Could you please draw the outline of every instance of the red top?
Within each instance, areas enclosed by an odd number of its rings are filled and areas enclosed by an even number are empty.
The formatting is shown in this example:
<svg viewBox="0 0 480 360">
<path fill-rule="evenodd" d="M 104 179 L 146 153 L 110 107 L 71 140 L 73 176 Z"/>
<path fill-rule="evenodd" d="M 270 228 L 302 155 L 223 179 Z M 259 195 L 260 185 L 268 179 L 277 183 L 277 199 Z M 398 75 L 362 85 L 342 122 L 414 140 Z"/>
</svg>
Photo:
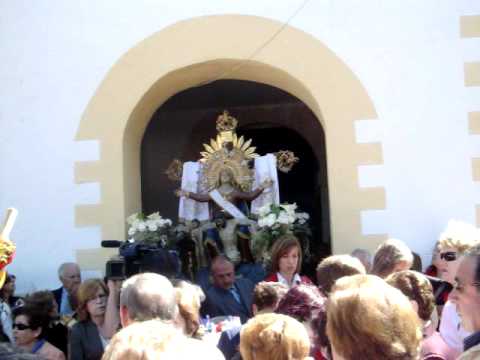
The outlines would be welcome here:
<svg viewBox="0 0 480 360">
<path fill-rule="evenodd" d="M 274 274 L 270 274 L 266 279 L 265 277 L 265 281 L 270 282 L 276 282 L 280 281 L 278 279 L 277 273 L 272 273 Z M 304 284 L 313 285 L 313 282 L 306 276 L 300 276 L 301 282 L 300 280 L 300 284 Z"/>
<path fill-rule="evenodd" d="M 437 269 L 434 265 L 430 265 L 425 271 L 425 274 L 431 276 L 438 277 L 438 273 Z"/>
</svg>

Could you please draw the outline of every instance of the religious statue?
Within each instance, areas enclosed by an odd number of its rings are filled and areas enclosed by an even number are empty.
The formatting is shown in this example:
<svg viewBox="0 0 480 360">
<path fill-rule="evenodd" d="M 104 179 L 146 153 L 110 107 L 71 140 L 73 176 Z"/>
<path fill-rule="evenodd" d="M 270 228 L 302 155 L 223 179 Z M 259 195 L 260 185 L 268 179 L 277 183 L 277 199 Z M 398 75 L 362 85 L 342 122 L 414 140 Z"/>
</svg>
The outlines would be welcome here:
<svg viewBox="0 0 480 360">
<path fill-rule="evenodd" d="M 201 159 L 197 162 L 185 162 L 180 173 L 181 163 L 176 159 L 167 172 L 172 179 L 181 179 L 181 188 L 174 193 L 180 198 L 179 219 L 194 225 L 190 236 L 195 243 L 197 264 L 208 264 L 208 260 L 221 253 L 225 254 L 236 264 L 254 263 L 255 259 L 250 246 L 250 237 L 256 226 L 255 215 L 259 208 L 267 204 L 279 204 L 279 196 L 277 174 L 277 161 L 278 155 L 270 154 L 263 156 L 256 154 L 252 142 L 236 135 L 237 120 L 224 111 L 217 119 L 216 126 L 218 132 L 217 136 L 204 146 L 205 151 L 201 152 Z M 290 169 L 297 160 L 291 152 L 291 157 L 281 163 Z"/>
<path fill-rule="evenodd" d="M 184 197 L 200 202 L 209 202 L 209 217 L 214 220 L 211 227 L 207 228 L 203 241 L 208 249 L 208 253 L 211 259 L 221 253 L 227 253 L 233 262 L 245 262 L 249 263 L 255 262 L 248 243 L 250 237 L 250 232 L 248 228 L 252 222 L 248 217 L 248 207 L 244 202 L 250 202 L 257 198 L 262 192 L 274 183 L 269 179 L 265 180 L 257 189 L 247 192 L 241 190 L 240 186 L 236 182 L 232 172 L 227 166 L 219 171 L 216 187 L 207 193 L 203 194 L 182 190 L 176 190 L 177 196 Z M 227 209 L 231 210 L 231 214 Z"/>
</svg>

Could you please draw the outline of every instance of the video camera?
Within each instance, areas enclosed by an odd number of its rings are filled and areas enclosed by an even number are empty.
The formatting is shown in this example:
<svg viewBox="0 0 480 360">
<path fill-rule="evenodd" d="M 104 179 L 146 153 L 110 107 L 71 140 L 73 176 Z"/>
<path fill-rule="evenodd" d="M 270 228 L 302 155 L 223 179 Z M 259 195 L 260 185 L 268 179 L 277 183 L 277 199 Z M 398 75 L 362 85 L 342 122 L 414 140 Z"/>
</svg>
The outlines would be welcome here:
<svg viewBox="0 0 480 360">
<path fill-rule="evenodd" d="M 109 248 L 119 248 L 119 255 L 114 257 L 107 261 L 106 266 L 106 278 L 114 280 L 122 280 L 139 273 L 146 272 L 152 272 L 160 274 L 170 278 L 178 277 L 181 266 L 179 258 L 176 252 L 156 244 L 149 244 L 126 241 L 124 242 L 116 240 L 105 240 L 101 242 L 102 247 Z"/>
</svg>

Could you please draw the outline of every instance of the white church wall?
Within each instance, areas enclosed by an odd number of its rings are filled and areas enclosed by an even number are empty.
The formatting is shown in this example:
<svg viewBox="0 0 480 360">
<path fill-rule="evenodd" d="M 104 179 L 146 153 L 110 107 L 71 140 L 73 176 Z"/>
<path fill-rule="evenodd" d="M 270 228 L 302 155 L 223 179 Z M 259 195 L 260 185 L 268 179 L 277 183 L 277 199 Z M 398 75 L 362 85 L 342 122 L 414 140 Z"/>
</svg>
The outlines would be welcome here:
<svg viewBox="0 0 480 360">
<path fill-rule="evenodd" d="M 178 21 L 198 16 L 218 14 L 241 14 L 261 16 L 283 22 L 290 18 L 302 4 L 306 4 L 291 21 L 290 25 L 308 32 L 335 52 L 356 74 L 373 100 L 380 122 L 361 121 L 356 124 L 358 142 L 380 141 L 383 147 L 384 165 L 359 167 L 359 181 L 362 186 L 385 186 L 387 199 L 386 210 L 366 211 L 362 214 L 364 234 L 386 233 L 403 240 L 427 259 L 434 241 L 450 217 L 475 223 L 475 206 L 480 200 L 479 186 L 472 181 L 471 157 L 479 155 L 478 139 L 468 134 L 467 112 L 475 110 L 480 102 L 480 90 L 464 86 L 463 62 L 480 58 L 480 40 L 459 38 L 459 16 L 480 13 L 480 3 L 466 0 L 384 1 L 377 0 L 283 1 L 185 1 L 167 2 L 140 0 L 134 2 L 108 0 L 79 2 L 18 0 L 0 3 L 0 82 L 0 159 L 3 171 L 0 175 L 0 209 L 15 205 L 20 212 L 12 237 L 17 245 L 17 257 L 9 269 L 17 275 L 20 292 L 57 286 L 56 269 L 62 261 L 74 261 L 74 249 L 95 247 L 101 240 L 98 228 L 76 228 L 74 224 L 74 204 L 98 201 L 99 191 L 97 184 L 75 185 L 73 179 L 73 161 L 98 159 L 99 152 L 96 142 L 75 142 L 74 138 L 82 113 L 97 87 L 112 65 L 129 49 L 148 36 Z"/>
</svg>

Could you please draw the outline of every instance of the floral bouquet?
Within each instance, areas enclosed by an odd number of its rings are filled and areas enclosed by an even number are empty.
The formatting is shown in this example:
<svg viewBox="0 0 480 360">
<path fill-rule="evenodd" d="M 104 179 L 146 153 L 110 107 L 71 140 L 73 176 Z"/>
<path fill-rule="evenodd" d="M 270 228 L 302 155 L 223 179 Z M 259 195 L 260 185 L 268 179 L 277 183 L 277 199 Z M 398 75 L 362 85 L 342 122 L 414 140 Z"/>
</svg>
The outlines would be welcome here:
<svg viewBox="0 0 480 360">
<path fill-rule="evenodd" d="M 254 234 L 252 238 L 252 247 L 255 254 L 261 255 L 264 263 L 268 263 L 270 259 L 269 251 L 276 239 L 285 234 L 290 233 L 295 234 L 299 232 L 309 233 L 308 219 L 310 218 L 309 214 L 304 212 L 296 212 L 297 206 L 294 202 L 293 204 L 282 204 L 278 205 L 272 204 L 268 204 L 260 208 L 258 212 L 259 217 L 258 220 L 259 231 Z"/>
<path fill-rule="evenodd" d="M 169 231 L 172 225 L 172 221 L 161 217 L 158 211 L 147 216 L 140 212 L 131 215 L 125 220 L 129 226 L 128 233 L 129 238 L 133 238 L 133 241 L 148 244 L 158 244 L 163 247 L 167 245 L 169 238 Z"/>
</svg>

